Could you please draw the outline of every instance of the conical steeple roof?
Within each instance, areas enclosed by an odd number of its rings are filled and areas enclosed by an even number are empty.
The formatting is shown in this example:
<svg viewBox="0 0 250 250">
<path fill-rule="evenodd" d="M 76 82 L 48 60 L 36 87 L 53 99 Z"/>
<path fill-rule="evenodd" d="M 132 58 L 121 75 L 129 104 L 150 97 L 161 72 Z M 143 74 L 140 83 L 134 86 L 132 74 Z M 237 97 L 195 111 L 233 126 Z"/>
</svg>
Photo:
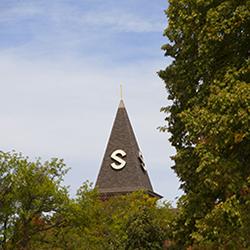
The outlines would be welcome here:
<svg viewBox="0 0 250 250">
<path fill-rule="evenodd" d="M 143 190 L 152 196 L 159 198 L 161 198 L 161 196 L 153 192 L 153 189 L 144 163 L 143 158 L 130 122 L 123 100 L 121 99 L 117 112 L 111 133 L 100 169 L 96 184 L 102 196 L 108 196 L 132 192 L 138 190 Z"/>
</svg>

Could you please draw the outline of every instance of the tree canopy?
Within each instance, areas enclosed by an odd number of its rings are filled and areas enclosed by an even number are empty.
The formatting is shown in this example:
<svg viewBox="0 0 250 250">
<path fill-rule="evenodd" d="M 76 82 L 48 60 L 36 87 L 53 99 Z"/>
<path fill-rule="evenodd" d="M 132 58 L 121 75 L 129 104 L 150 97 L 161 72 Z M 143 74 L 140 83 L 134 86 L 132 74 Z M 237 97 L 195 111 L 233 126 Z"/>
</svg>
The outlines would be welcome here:
<svg viewBox="0 0 250 250">
<path fill-rule="evenodd" d="M 167 202 L 157 206 L 156 199 L 150 197 L 142 191 L 135 192 L 130 194 L 110 198 L 103 202 L 97 190 L 92 188 L 89 182 L 85 182 L 78 190 L 74 198 L 70 197 L 67 189 L 62 182 L 67 169 L 62 159 L 53 159 L 44 163 L 39 159 L 33 162 L 21 154 L 0 152 L 0 249 L 7 250 L 48 250 L 85 250 L 140 249 L 161 249 L 166 238 L 170 236 L 169 226 L 175 215 Z"/>
<path fill-rule="evenodd" d="M 170 141 L 175 148 L 177 153 L 173 158 L 175 163 L 173 167 L 181 182 L 181 187 L 186 194 L 179 201 L 179 216 L 175 223 L 174 238 L 180 247 L 196 244 L 200 245 L 206 244 L 217 249 L 228 246 L 237 249 L 250 246 L 249 233 L 250 218 L 248 214 L 250 209 L 250 60 L 250 0 L 170 0 L 167 12 L 168 24 L 164 34 L 168 39 L 168 43 L 162 47 L 166 56 L 170 56 L 174 60 L 166 69 L 159 72 L 159 76 L 164 80 L 171 105 L 161 108 L 166 114 L 167 125 L 162 127 L 162 131 L 169 131 L 171 135 Z"/>
<path fill-rule="evenodd" d="M 68 199 L 67 190 L 61 186 L 61 182 L 66 171 L 65 166 L 62 160 L 56 159 L 42 163 L 39 159 L 34 162 L 29 161 L 29 159 L 22 156 L 21 154 L 0 152 L 0 226 L 0 241 L 2 249 L 30 249 L 31 240 L 36 241 L 37 236 L 53 227 L 59 227 L 63 220 L 51 222 L 51 218 L 54 213 L 61 214 Z"/>
</svg>

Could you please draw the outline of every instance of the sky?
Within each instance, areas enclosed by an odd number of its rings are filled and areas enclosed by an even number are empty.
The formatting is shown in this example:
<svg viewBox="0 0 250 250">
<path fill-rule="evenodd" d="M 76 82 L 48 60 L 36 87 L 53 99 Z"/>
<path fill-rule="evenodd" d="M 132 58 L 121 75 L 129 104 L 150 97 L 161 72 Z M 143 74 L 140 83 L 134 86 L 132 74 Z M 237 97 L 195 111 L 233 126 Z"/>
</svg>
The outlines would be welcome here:
<svg viewBox="0 0 250 250">
<path fill-rule="evenodd" d="M 161 47 L 167 41 L 162 34 L 167 22 L 164 11 L 167 7 L 167 1 L 157 0 L 104 0 L 0 0 L 0 82 L 1 90 L 0 94 L 1 116 L 0 128 L 1 150 L 21 152 L 32 159 L 39 157 L 44 161 L 53 157 L 62 158 L 70 169 L 63 182 L 70 187 L 72 197 L 85 180 L 95 183 L 120 98 L 120 84 L 123 84 L 123 94 L 126 108 L 143 154 L 154 190 L 164 196 L 164 199 L 175 203 L 180 194 L 178 179 L 171 168 L 173 164 L 169 156 L 176 154 L 168 139 L 170 134 L 158 132 L 157 127 L 164 125 L 165 114 L 160 113 L 160 108 L 169 104 L 164 84 L 157 74 L 160 69 L 164 69 L 172 61 L 165 57 Z"/>
</svg>

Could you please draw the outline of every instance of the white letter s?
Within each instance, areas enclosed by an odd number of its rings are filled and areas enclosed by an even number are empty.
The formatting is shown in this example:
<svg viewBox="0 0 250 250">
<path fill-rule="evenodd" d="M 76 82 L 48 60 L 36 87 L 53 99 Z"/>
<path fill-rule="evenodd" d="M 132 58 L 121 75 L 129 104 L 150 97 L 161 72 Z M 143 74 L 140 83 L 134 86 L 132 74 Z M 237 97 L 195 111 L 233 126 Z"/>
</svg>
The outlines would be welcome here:
<svg viewBox="0 0 250 250">
<path fill-rule="evenodd" d="M 126 161 L 125 161 L 117 155 L 121 155 L 121 157 L 125 157 L 126 156 L 126 152 L 122 151 L 124 150 L 119 149 L 117 150 L 116 150 L 111 154 L 111 158 L 120 164 L 113 163 L 112 162 L 111 167 L 116 170 L 119 170 L 125 167 L 126 163 Z"/>
</svg>

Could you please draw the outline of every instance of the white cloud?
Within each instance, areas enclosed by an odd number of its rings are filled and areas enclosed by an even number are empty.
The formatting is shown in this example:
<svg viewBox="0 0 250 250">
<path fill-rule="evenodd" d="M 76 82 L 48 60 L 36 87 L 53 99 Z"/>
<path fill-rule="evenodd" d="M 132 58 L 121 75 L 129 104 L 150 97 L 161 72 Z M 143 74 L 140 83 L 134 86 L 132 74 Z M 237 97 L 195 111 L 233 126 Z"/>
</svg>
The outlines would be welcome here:
<svg viewBox="0 0 250 250">
<path fill-rule="evenodd" d="M 89 179 L 94 182 L 96 177 L 106 144 L 119 100 L 119 83 L 124 82 L 125 102 L 140 145 L 145 155 L 150 175 L 154 186 L 156 190 L 172 200 L 178 194 L 177 187 L 177 179 L 169 168 L 172 164 L 169 160 L 169 155 L 173 155 L 173 150 L 169 145 L 166 135 L 156 131 L 156 127 L 162 124 L 164 117 L 158 110 L 164 103 L 165 95 L 161 82 L 154 73 L 161 67 L 161 62 L 146 62 L 140 65 L 133 65 L 120 68 L 100 68 L 97 64 L 78 61 L 36 61 L 31 62 L 15 56 L 6 54 L 0 56 L 1 93 L 0 104 L 2 108 L 0 128 L 1 146 L 3 150 L 10 150 L 14 149 L 32 157 L 41 156 L 45 159 L 56 156 L 64 158 L 72 169 L 66 179 L 68 184 L 75 188 L 81 184 L 84 180 Z"/>
<path fill-rule="evenodd" d="M 174 153 L 167 140 L 167 134 L 160 134 L 155 128 L 163 123 L 164 115 L 159 112 L 160 107 L 166 104 L 166 95 L 163 84 L 156 74 L 158 70 L 165 67 L 168 61 L 164 59 L 160 50 L 152 48 L 151 45 L 143 47 L 144 41 L 136 45 L 117 41 L 111 35 L 119 32 L 123 33 L 132 32 L 139 34 L 145 32 L 162 31 L 161 23 L 152 16 L 146 17 L 134 11 L 124 11 L 120 8 L 109 8 L 104 4 L 95 9 L 77 8 L 72 4 L 67 4 L 63 1 L 40 1 L 26 0 L 1 10 L 0 24 L 5 25 L 7 40 L 9 29 L 13 29 L 9 39 L 19 39 L 16 29 L 25 29 L 26 25 L 21 21 L 28 23 L 30 37 L 26 37 L 27 42 L 1 48 L 0 58 L 1 92 L 0 91 L 1 119 L 0 128 L 1 150 L 10 150 L 14 149 L 32 157 L 40 156 L 46 159 L 56 156 L 64 158 L 66 162 L 72 169 L 66 179 L 66 183 L 72 186 L 74 191 L 84 180 L 88 179 L 94 182 L 99 168 L 119 100 L 119 88 L 120 82 L 124 84 L 125 103 L 145 158 L 155 190 L 172 200 L 178 195 L 178 182 L 170 168 L 171 163 L 169 156 Z M 122 52 L 133 58 L 129 60 L 116 60 L 115 56 Z M 106 44 L 106 51 L 102 54 Z M 136 54 L 139 59 L 134 60 Z M 159 59 L 152 59 L 157 57 L 158 52 Z"/>
<path fill-rule="evenodd" d="M 84 8 L 76 8 L 71 4 L 67 4 L 63 1 L 55 4 L 38 1 L 26 1 L 24 2 L 17 2 L 14 4 L 2 9 L 0 17 L 0 22 L 19 22 L 40 16 L 43 20 L 42 23 L 49 21 L 50 25 L 49 29 L 58 29 L 60 26 L 64 30 L 71 29 L 80 31 L 81 30 L 104 27 L 109 30 L 119 32 L 161 32 L 164 24 L 160 22 L 160 20 L 156 18 L 145 18 L 144 16 L 140 16 L 136 11 L 131 12 L 121 11 L 118 7 L 111 9 L 102 4 L 102 8 L 91 10 Z"/>
<path fill-rule="evenodd" d="M 6 7 L 1 7 L 0 14 L 0 22 L 5 22 L 20 21 L 21 19 L 25 19 L 36 16 L 37 15 L 42 14 L 42 7 L 37 4 L 35 4 L 31 2 L 21 2 L 19 1 L 12 5 L 6 4 Z"/>
<path fill-rule="evenodd" d="M 129 13 L 122 13 L 119 11 L 114 11 L 108 10 L 108 11 L 96 13 L 97 12 L 90 12 L 85 14 L 87 15 L 83 15 L 81 19 L 83 25 L 84 24 L 89 25 L 97 27 L 108 27 L 114 31 L 125 32 L 154 32 L 154 31 L 158 32 L 162 30 L 162 24 L 157 21 L 159 20 L 148 20 L 142 17 L 136 16 L 135 14 Z"/>
</svg>

